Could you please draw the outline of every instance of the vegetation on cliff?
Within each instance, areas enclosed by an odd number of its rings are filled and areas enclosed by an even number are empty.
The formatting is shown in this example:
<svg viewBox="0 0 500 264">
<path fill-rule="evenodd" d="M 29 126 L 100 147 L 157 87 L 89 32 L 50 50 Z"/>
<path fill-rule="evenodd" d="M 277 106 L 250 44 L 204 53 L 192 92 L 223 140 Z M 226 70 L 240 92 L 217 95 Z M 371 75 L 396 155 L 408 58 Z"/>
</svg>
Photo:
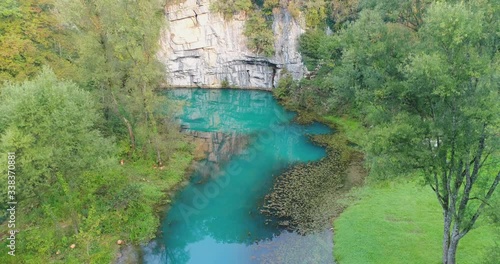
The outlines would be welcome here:
<svg viewBox="0 0 500 264">
<path fill-rule="evenodd" d="M 309 29 L 325 29 L 327 24 L 331 24 L 335 21 L 344 22 L 353 18 L 357 1 L 334 1 L 330 2 L 321 0 L 293 1 L 263 0 L 265 1 L 238 0 L 236 1 L 228 0 L 217 0 L 211 2 L 210 8 L 214 12 L 220 13 L 227 20 L 233 19 L 233 16 L 240 13 L 246 15 L 244 35 L 248 38 L 247 47 L 255 53 L 270 57 L 274 55 L 274 36 L 272 27 L 273 21 L 273 14 L 287 10 L 298 23 Z"/>
<path fill-rule="evenodd" d="M 245 23 L 244 34 L 247 38 L 247 46 L 249 49 L 257 54 L 262 54 L 268 57 L 274 56 L 274 35 L 271 27 L 272 22 L 267 20 L 263 15 L 261 11 L 254 11 L 250 13 L 248 20 Z"/>
</svg>

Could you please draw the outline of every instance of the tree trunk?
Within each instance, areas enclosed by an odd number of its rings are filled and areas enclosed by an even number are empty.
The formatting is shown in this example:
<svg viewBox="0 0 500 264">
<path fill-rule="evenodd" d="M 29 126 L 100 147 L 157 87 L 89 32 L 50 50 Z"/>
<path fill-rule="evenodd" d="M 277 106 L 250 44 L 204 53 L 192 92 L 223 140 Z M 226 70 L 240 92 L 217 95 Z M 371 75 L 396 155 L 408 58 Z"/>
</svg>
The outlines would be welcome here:
<svg viewBox="0 0 500 264">
<path fill-rule="evenodd" d="M 158 166 L 162 166 L 163 164 L 161 159 L 161 155 L 160 150 L 158 146 L 156 146 L 157 158 L 157 164 Z"/>
<path fill-rule="evenodd" d="M 451 237 L 450 243 L 447 251 L 446 256 L 444 256 L 446 262 L 443 263 L 448 264 L 455 264 L 456 262 L 456 255 L 458 244 L 460 239 L 458 235 L 456 236 Z"/>
<path fill-rule="evenodd" d="M 129 153 L 129 157 L 135 150 L 135 137 L 134 135 L 132 126 L 128 120 L 123 116 L 122 117 L 122 118 L 124 122 L 127 127 L 129 135 L 129 137 L 131 145 L 131 151 Z"/>
<path fill-rule="evenodd" d="M 111 96 L 114 104 L 112 108 L 111 109 L 122 119 L 124 123 L 127 128 L 129 136 L 131 147 L 131 151 L 128 152 L 129 158 L 134 151 L 135 151 L 136 145 L 135 138 L 132 125 L 131 124 L 127 118 L 122 114 L 120 113 L 119 109 L 119 105 L 117 100 L 112 90 L 111 92 Z"/>
<path fill-rule="evenodd" d="M 448 251 L 450 244 L 450 238 L 451 220 L 451 216 L 449 212 L 445 211 L 444 214 L 444 218 L 443 247 L 443 264 L 450 264 L 448 261 Z"/>
<path fill-rule="evenodd" d="M 443 248 L 443 264 L 456 264 L 456 254 L 459 241 L 461 239 L 459 227 L 459 224 L 455 222 L 453 225 L 453 230 L 451 227 L 453 221 L 452 220 L 453 212 L 447 211 L 445 212 L 444 223 Z"/>
</svg>

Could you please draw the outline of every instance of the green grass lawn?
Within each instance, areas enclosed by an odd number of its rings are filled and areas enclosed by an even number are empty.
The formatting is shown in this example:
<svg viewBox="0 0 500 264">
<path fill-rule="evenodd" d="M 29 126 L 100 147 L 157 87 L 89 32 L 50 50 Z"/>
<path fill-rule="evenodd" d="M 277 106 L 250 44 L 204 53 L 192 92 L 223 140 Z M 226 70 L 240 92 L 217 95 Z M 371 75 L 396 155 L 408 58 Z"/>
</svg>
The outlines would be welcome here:
<svg viewBox="0 0 500 264">
<path fill-rule="evenodd" d="M 440 207 L 434 194 L 430 188 L 411 183 L 385 183 L 385 185 L 368 185 L 356 191 L 355 196 L 360 199 L 347 209 L 334 221 L 335 238 L 334 255 L 340 264 L 397 263 L 411 263 L 434 264 L 441 263 L 442 215 Z M 489 251 L 494 244 L 494 227 L 488 224 L 484 221 L 478 221 L 478 227 L 465 236 L 460 242 L 457 257 L 457 263 L 463 264 L 484 263 Z"/>
</svg>

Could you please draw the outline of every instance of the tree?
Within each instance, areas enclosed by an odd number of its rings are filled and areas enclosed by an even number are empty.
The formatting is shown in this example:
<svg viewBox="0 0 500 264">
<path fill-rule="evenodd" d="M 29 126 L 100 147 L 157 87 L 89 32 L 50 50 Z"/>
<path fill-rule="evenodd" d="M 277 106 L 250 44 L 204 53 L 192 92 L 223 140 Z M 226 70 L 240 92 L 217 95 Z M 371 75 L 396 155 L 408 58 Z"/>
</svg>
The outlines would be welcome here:
<svg viewBox="0 0 500 264">
<path fill-rule="evenodd" d="M 359 9 L 358 11 L 359 0 L 332 0 L 329 4 L 329 12 L 331 19 L 335 22 L 334 27 L 339 30 L 345 22 L 354 20 L 357 16 Z"/>
<path fill-rule="evenodd" d="M 423 23 L 423 16 L 427 7 L 435 0 L 387 0 L 383 1 L 369 0 L 365 0 L 360 3 L 362 8 L 375 8 L 381 12 L 386 20 L 399 23 L 413 30 L 417 31 Z"/>
<path fill-rule="evenodd" d="M 407 28 L 399 24 L 385 23 L 379 12 L 371 10 L 363 10 L 359 15 L 359 19 L 340 32 L 335 38 L 337 43 L 330 52 L 333 56 L 328 64 L 334 65 L 327 78 L 331 79 L 329 87 L 331 94 L 329 101 L 333 108 L 337 110 L 350 107 L 352 112 L 361 112 L 365 115 L 369 107 L 370 103 L 374 98 L 381 97 L 387 99 L 394 98 L 392 90 L 399 86 L 404 77 L 399 68 L 415 44 L 414 34 Z M 391 105 L 386 99 L 383 103 Z"/>
<path fill-rule="evenodd" d="M 302 9 L 305 14 L 305 18 L 306 26 L 309 28 L 313 29 L 322 27 L 327 23 L 323 22 L 326 20 L 327 16 L 326 4 L 324 0 L 311 0 L 307 1 L 304 1 L 302 8 Z"/>
<path fill-rule="evenodd" d="M 162 65 L 155 57 L 158 47 L 158 41 L 163 19 L 162 1 L 157 0 L 139 1 L 106 0 L 76 1 L 60 0 L 58 4 L 62 19 L 73 34 L 79 57 L 76 62 L 81 70 L 78 79 L 80 84 L 96 94 L 100 99 L 107 121 L 102 130 L 128 138 L 125 148 L 129 158 L 154 158 L 159 165 L 169 156 L 169 150 L 162 146 L 161 142 L 172 133 L 165 124 L 165 116 L 158 114 L 158 110 L 161 105 L 161 98 L 155 94 L 154 90 L 161 84 L 165 71 Z"/>
<path fill-rule="evenodd" d="M 68 203 L 68 209 L 73 215 L 72 219 L 76 231 L 78 228 L 78 215 L 72 203 L 79 200 L 74 194 L 83 180 L 83 172 L 104 170 L 111 162 L 112 154 L 115 150 L 113 143 L 110 139 L 105 139 L 95 127 L 100 117 L 98 110 L 90 94 L 78 88 L 73 82 L 59 82 L 52 71 L 46 68 L 32 81 L 26 81 L 21 84 L 9 84 L 4 87 L 0 95 L 0 149 L 16 153 L 16 175 L 23 175 L 16 178 L 16 183 L 23 188 L 16 189 L 16 198 L 24 204 L 25 208 L 42 205 L 55 197 L 54 193 L 64 190 L 64 197 L 56 199 L 62 203 Z M 2 185 L 7 183 L 7 173 L 2 173 Z M 3 205 L 8 204 L 3 199 L 8 198 L 4 196 L 2 200 Z M 2 171 L 7 171 L 3 166 Z"/>
<path fill-rule="evenodd" d="M 243 34 L 247 37 L 247 47 L 254 52 L 258 54 L 262 54 L 268 57 L 274 56 L 274 37 L 270 22 L 265 18 L 260 10 L 257 10 L 250 13 L 248 19 L 245 23 L 244 30 Z"/>
<path fill-rule="evenodd" d="M 373 171 L 385 174 L 389 171 L 397 173 L 411 173 L 419 170 L 424 176 L 425 183 L 432 188 L 443 211 L 443 264 L 456 264 L 456 253 L 459 242 L 474 226 L 492 197 L 500 181 L 499 164 L 494 162 L 498 156 L 500 126 L 499 65 L 499 7 L 491 1 L 483 1 L 482 5 L 436 3 L 430 6 L 418 34 L 419 43 L 405 62 L 399 68 L 405 78 L 397 85 L 383 85 L 364 90 L 364 94 L 369 96 L 363 102 L 370 105 L 369 122 L 374 128 L 371 135 L 373 140 L 369 148 Z"/>
<path fill-rule="evenodd" d="M 459 241 L 476 226 L 478 219 L 488 207 L 500 181 L 499 160 L 499 108 L 500 57 L 498 53 L 500 44 L 499 33 L 500 9 L 496 2 L 484 0 L 470 3 L 438 3 L 430 4 L 426 1 L 404 1 L 395 13 L 389 12 L 386 6 L 374 6 L 375 10 L 363 10 L 355 23 L 349 24 L 334 37 L 329 51 L 332 56 L 321 56 L 326 60 L 318 74 L 320 87 L 328 87 L 331 95 L 325 97 L 336 110 L 347 104 L 351 113 L 359 114 L 370 128 L 370 141 L 365 144 L 372 174 L 387 178 L 392 175 L 423 175 L 424 182 L 432 188 L 443 211 L 443 263 L 448 264 L 454 263 Z M 308 39 L 304 39 L 312 47 L 321 46 Z M 321 72 L 325 68 L 331 68 L 329 72 Z M 421 7 L 407 9 L 413 5 Z M 414 10 L 408 14 L 403 10 Z M 384 4 L 398 4 L 390 1 Z"/>
</svg>

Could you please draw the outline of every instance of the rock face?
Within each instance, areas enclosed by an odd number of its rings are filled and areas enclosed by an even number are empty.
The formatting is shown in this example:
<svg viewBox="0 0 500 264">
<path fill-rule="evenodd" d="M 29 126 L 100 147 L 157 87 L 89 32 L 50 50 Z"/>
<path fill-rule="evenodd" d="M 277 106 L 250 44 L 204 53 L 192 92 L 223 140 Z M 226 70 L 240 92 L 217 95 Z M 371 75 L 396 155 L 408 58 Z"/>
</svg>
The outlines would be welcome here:
<svg viewBox="0 0 500 264">
<path fill-rule="evenodd" d="M 273 57 L 269 58 L 254 53 L 246 47 L 246 38 L 243 34 L 246 15 L 243 13 L 236 15 L 230 20 L 225 21 L 220 14 L 209 12 L 210 0 L 187 0 L 183 3 L 169 6 L 165 9 L 167 25 L 161 35 L 161 49 L 158 55 L 160 61 L 166 65 L 167 71 L 166 81 L 169 87 L 221 87 L 222 82 L 226 80 L 229 85 L 244 88 L 252 88 L 271 89 L 276 86 L 284 68 L 288 70 L 296 80 L 304 76 L 305 70 L 298 48 L 298 38 L 304 31 L 287 10 L 275 12 L 272 26 L 275 37 L 275 53 Z"/>
</svg>

